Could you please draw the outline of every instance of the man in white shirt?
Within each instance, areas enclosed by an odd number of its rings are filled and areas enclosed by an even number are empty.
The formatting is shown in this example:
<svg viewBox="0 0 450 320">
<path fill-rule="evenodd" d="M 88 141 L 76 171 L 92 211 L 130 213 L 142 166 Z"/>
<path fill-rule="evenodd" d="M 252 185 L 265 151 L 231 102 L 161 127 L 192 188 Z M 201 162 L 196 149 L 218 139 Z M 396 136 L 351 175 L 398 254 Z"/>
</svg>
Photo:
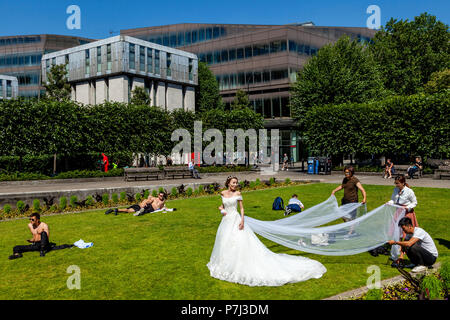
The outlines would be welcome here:
<svg viewBox="0 0 450 320">
<path fill-rule="evenodd" d="M 189 169 L 189 170 L 194 178 L 196 179 L 200 179 L 200 177 L 197 170 L 196 170 L 194 165 L 192 161 L 190 161 L 188 165 Z"/>
<path fill-rule="evenodd" d="M 298 198 L 299 197 L 295 194 L 293 194 L 291 199 L 289 201 L 287 206 L 286 207 L 285 212 L 285 216 L 290 214 L 292 211 L 297 212 L 301 212 L 302 209 L 304 209 L 304 206 Z"/>
<path fill-rule="evenodd" d="M 390 240 L 388 243 L 392 245 L 395 244 L 400 245 L 411 261 L 415 266 L 412 270 L 412 272 L 421 272 L 427 269 L 428 266 L 432 266 L 435 262 L 438 256 L 438 252 L 433 240 L 427 232 L 421 228 L 413 226 L 410 218 L 404 217 L 399 221 L 399 225 L 407 235 L 404 241 L 398 241 Z"/>
</svg>

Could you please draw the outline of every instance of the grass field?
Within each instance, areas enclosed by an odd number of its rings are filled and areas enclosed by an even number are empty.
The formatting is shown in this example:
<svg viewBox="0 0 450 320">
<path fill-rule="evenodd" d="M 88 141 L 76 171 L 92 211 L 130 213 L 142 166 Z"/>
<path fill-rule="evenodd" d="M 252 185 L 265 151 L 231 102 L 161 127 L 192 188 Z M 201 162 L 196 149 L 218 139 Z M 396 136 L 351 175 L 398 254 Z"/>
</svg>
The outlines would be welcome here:
<svg viewBox="0 0 450 320">
<path fill-rule="evenodd" d="M 217 209 L 220 204 L 220 196 L 213 196 L 169 201 L 168 206 L 178 208 L 176 212 L 149 214 L 139 217 L 129 214 L 105 215 L 100 211 L 42 217 L 42 221 L 49 223 L 51 240 L 57 244 L 72 243 L 80 239 L 94 243 L 93 247 L 83 250 L 76 248 L 50 252 L 42 259 L 37 252 L 25 253 L 23 259 L 7 260 L 14 246 L 25 243 L 30 236 L 27 226 L 28 220 L 23 219 L 0 222 L 0 271 L 1 275 L 0 290 L 0 299 L 212 299 L 322 299 L 355 288 L 364 286 L 370 274 L 365 273 L 369 265 L 379 265 L 383 279 L 399 275 L 387 262 L 387 256 L 372 257 L 368 252 L 352 256 L 324 256 L 304 253 L 281 246 L 266 239 L 261 240 L 274 252 L 300 255 L 320 261 L 328 269 L 322 278 L 278 287 L 250 287 L 218 280 L 210 276 L 206 265 L 210 257 L 221 216 Z M 449 208 L 450 189 L 417 188 L 415 192 L 419 202 L 416 212 L 419 223 L 434 239 L 441 257 L 450 255 L 448 226 L 450 222 Z M 274 197 L 281 196 L 286 202 L 294 191 L 307 208 L 327 199 L 335 185 L 329 184 L 311 184 L 291 187 L 247 192 L 243 194 L 245 214 L 261 220 L 275 220 L 283 217 L 281 212 L 272 212 L 271 207 Z M 394 187 L 365 185 L 368 197 L 368 210 L 372 209 L 388 201 Z M 81 273 L 81 290 L 69 290 L 66 284 L 69 274 L 66 269 L 72 265 L 79 266 Z M 342 197 L 342 190 L 336 197 Z"/>
</svg>

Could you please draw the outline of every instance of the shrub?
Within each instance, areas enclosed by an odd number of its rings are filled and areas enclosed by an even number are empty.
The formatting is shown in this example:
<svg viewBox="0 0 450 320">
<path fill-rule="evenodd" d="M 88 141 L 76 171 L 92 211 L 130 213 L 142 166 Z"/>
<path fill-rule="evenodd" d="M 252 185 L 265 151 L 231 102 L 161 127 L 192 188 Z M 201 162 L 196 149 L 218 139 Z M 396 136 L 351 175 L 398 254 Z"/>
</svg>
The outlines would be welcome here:
<svg viewBox="0 0 450 320">
<path fill-rule="evenodd" d="M 23 213 L 24 211 L 25 213 L 25 203 L 23 201 L 19 200 L 16 205 L 17 208 L 19 212 Z"/>
<path fill-rule="evenodd" d="M 244 181 L 240 181 L 239 184 L 241 189 L 245 188 L 244 187 Z"/>
<path fill-rule="evenodd" d="M 51 205 L 51 206 L 49 210 L 52 212 L 56 212 L 58 210 L 58 206 L 55 204 Z"/>
<path fill-rule="evenodd" d="M 291 182 L 292 181 L 288 178 L 286 178 L 284 182 L 286 183 L 284 184 L 290 184 Z"/>
<path fill-rule="evenodd" d="M 114 204 L 117 204 L 119 201 L 119 197 L 117 193 L 113 193 L 112 196 L 112 200 Z"/>
<path fill-rule="evenodd" d="M 370 289 L 367 293 L 365 297 L 365 300 L 382 300 L 382 290 L 380 289 Z"/>
<path fill-rule="evenodd" d="M 187 187 L 186 194 L 186 195 L 190 197 L 191 195 L 192 197 L 193 191 L 193 190 L 190 186 L 188 189 Z"/>
<path fill-rule="evenodd" d="M 444 285 L 444 287 L 448 290 L 450 286 L 450 260 L 443 261 L 440 269 L 440 275 L 443 281 Z M 6 205 L 5 206 L 6 208 Z"/>
<path fill-rule="evenodd" d="M 67 198 L 63 196 L 63 197 L 60 198 L 59 203 L 59 207 L 61 210 L 65 210 L 67 206 Z"/>
<path fill-rule="evenodd" d="M 429 298 L 430 300 L 437 299 L 441 298 L 442 285 L 440 281 L 435 275 L 431 274 L 424 277 L 421 283 L 421 289 L 425 292 L 425 296 L 428 297 L 429 292 Z M 428 293 L 426 291 L 428 289 Z"/>
<path fill-rule="evenodd" d="M 106 193 L 102 195 L 102 202 L 104 205 L 108 205 L 109 203 L 109 194 Z"/>
<path fill-rule="evenodd" d="M 3 208 L 4 214 L 9 214 L 11 211 L 11 206 L 9 204 L 5 204 Z"/>
<path fill-rule="evenodd" d="M 275 184 L 275 178 L 273 177 L 271 177 L 269 181 L 269 185 L 271 185 Z"/>
<path fill-rule="evenodd" d="M 254 189 L 256 187 L 256 183 L 257 182 L 253 181 L 249 183 L 251 184 L 248 186 L 252 189 Z"/>
<path fill-rule="evenodd" d="M 34 199 L 33 202 L 33 211 L 36 212 L 40 212 L 41 210 L 40 203 L 39 199 Z"/>
<path fill-rule="evenodd" d="M 171 196 L 172 196 L 176 197 L 178 193 L 177 188 L 176 187 L 172 187 L 171 192 Z"/>
<path fill-rule="evenodd" d="M 120 201 L 122 202 L 126 201 L 126 192 L 124 191 L 122 192 L 120 192 Z"/>
<path fill-rule="evenodd" d="M 144 191 L 143 198 L 146 199 L 149 197 L 150 193 L 150 192 L 148 189 Z"/>
<path fill-rule="evenodd" d="M 201 194 L 204 192 L 204 186 L 203 185 L 199 185 L 198 189 L 198 193 Z"/>
<path fill-rule="evenodd" d="M 88 196 L 86 199 L 86 203 L 85 201 L 86 206 L 90 206 L 94 205 L 94 200 L 92 196 Z"/>
<path fill-rule="evenodd" d="M 255 181 L 255 186 L 257 186 L 261 185 L 261 182 L 259 178 L 258 177 Z"/>
<path fill-rule="evenodd" d="M 135 195 L 135 199 L 137 202 L 141 202 L 142 198 L 142 195 L 140 193 L 136 193 Z"/>
<path fill-rule="evenodd" d="M 74 208 L 77 207 L 76 201 L 77 203 L 78 201 L 77 196 L 73 195 L 70 198 L 70 207 Z"/>
<path fill-rule="evenodd" d="M 158 195 L 158 190 L 154 189 L 153 188 L 152 195 L 153 197 L 157 197 Z"/>
<path fill-rule="evenodd" d="M 158 193 L 162 193 L 160 192 L 166 193 L 165 189 L 162 187 L 160 187 L 158 191 Z"/>
</svg>

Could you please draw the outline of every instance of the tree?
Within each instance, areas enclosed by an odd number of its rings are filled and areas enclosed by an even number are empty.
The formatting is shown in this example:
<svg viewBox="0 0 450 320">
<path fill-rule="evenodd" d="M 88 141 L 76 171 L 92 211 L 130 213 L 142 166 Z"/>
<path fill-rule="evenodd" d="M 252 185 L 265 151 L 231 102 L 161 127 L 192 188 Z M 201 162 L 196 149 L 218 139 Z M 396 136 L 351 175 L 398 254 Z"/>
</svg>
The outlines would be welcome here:
<svg viewBox="0 0 450 320">
<path fill-rule="evenodd" d="M 242 109 L 247 108 L 251 105 L 250 104 L 247 93 L 241 89 L 240 89 L 238 90 L 237 90 L 235 98 L 231 104 L 231 109 Z"/>
<path fill-rule="evenodd" d="M 196 111 L 200 111 L 202 112 L 210 109 L 219 108 L 223 108 L 222 98 L 220 94 L 219 86 L 217 81 L 214 75 L 205 63 L 199 61 L 198 70 L 198 85 L 196 99 Z"/>
<path fill-rule="evenodd" d="M 352 41 L 348 36 L 343 36 L 334 44 L 330 44 L 323 47 L 319 50 L 317 55 L 311 58 L 299 75 L 297 80 L 292 87 L 291 108 L 293 116 L 299 123 L 300 129 L 304 127 L 304 118 L 307 110 L 315 106 L 330 104 L 337 104 L 353 102 L 362 102 L 375 100 L 381 97 L 385 94 L 379 68 L 367 47 L 359 43 L 355 40 Z"/>
<path fill-rule="evenodd" d="M 447 70 L 440 71 L 433 73 L 430 77 L 430 81 L 427 82 L 424 87 L 425 92 L 431 94 L 439 92 L 442 92 L 450 89 L 450 69 L 445 69 Z"/>
<path fill-rule="evenodd" d="M 450 35 L 447 25 L 437 20 L 435 16 L 430 15 L 426 13 L 422 13 L 419 17 L 415 17 L 414 21 L 402 20 L 398 21 L 392 18 L 388 21 L 385 27 L 375 34 L 370 49 L 373 53 L 383 75 L 384 83 L 386 88 L 393 91 L 398 94 L 412 94 L 420 91 L 424 84 L 429 81 L 432 73 L 445 69 L 450 67 Z"/>
<path fill-rule="evenodd" d="M 47 83 L 43 85 L 46 90 L 46 97 L 57 101 L 61 101 L 70 99 L 71 93 L 71 87 L 67 80 L 66 64 L 62 64 L 58 65 L 53 65 L 51 68 L 49 73 L 47 73 Z"/>
<path fill-rule="evenodd" d="M 138 105 L 150 105 L 151 101 L 149 95 L 143 87 L 134 87 L 136 88 L 132 91 L 131 104 Z"/>
</svg>

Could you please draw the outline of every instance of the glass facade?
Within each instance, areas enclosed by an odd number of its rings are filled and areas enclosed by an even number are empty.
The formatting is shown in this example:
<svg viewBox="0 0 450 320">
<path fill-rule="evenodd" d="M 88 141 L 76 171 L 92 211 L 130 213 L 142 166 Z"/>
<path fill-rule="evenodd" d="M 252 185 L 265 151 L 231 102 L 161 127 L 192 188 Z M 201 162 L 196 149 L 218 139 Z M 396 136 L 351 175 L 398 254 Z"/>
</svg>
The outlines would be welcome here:
<svg viewBox="0 0 450 320">
<path fill-rule="evenodd" d="M 254 71 L 240 72 L 236 74 L 232 74 L 216 75 L 216 79 L 219 84 L 219 90 L 228 90 L 235 89 L 240 87 L 244 87 L 256 84 L 265 83 L 272 81 L 280 80 L 289 78 L 288 75 L 288 69 L 277 69 L 273 70 L 258 70 Z"/>
<path fill-rule="evenodd" d="M 155 50 L 155 66 L 154 73 L 159 75 L 160 73 L 160 52 L 159 50 Z"/>
<path fill-rule="evenodd" d="M 0 46 L 4 46 L 21 44 L 36 43 L 41 42 L 41 37 L 39 36 L 25 36 L 27 37 L 22 37 L 8 38 L 0 39 Z"/>
<path fill-rule="evenodd" d="M 97 47 L 97 72 L 100 73 L 101 73 L 102 60 L 101 57 L 101 47 Z"/>
<path fill-rule="evenodd" d="M 3 82 L 0 78 L 0 98 L 3 98 Z"/>
<path fill-rule="evenodd" d="M 0 68 L 6 68 L 22 66 L 40 66 L 42 55 L 41 53 L 25 53 L 21 54 L 0 55 Z"/>
<path fill-rule="evenodd" d="M 279 40 L 268 43 L 264 43 L 251 45 L 240 48 L 229 48 L 211 52 L 203 52 L 198 54 L 199 61 L 204 62 L 210 65 L 213 64 L 226 63 L 238 59 L 249 59 L 253 57 L 287 51 L 288 47 L 290 52 L 295 52 L 301 55 L 309 55 L 309 56 L 317 54 L 318 48 L 309 45 L 299 44 L 290 40 Z"/>
<path fill-rule="evenodd" d="M 90 74 L 90 56 L 89 49 L 88 49 L 86 50 L 85 51 L 85 74 L 88 75 Z M 48 60 L 47 61 L 48 63 Z"/>
<path fill-rule="evenodd" d="M 166 75 L 169 77 L 171 77 L 171 72 L 172 74 L 171 70 L 172 58 L 170 53 L 167 53 L 166 60 Z"/>
<path fill-rule="evenodd" d="M 107 70 L 109 70 L 110 71 L 112 66 L 112 62 L 111 49 L 111 44 L 107 44 Z"/>
<path fill-rule="evenodd" d="M 147 36 L 138 36 L 139 38 L 144 40 L 162 45 L 176 48 L 174 47 L 188 46 L 193 44 L 223 37 L 227 35 L 226 29 L 220 25 L 216 27 L 210 27 L 195 29 L 173 33 L 154 34 Z"/>
</svg>

